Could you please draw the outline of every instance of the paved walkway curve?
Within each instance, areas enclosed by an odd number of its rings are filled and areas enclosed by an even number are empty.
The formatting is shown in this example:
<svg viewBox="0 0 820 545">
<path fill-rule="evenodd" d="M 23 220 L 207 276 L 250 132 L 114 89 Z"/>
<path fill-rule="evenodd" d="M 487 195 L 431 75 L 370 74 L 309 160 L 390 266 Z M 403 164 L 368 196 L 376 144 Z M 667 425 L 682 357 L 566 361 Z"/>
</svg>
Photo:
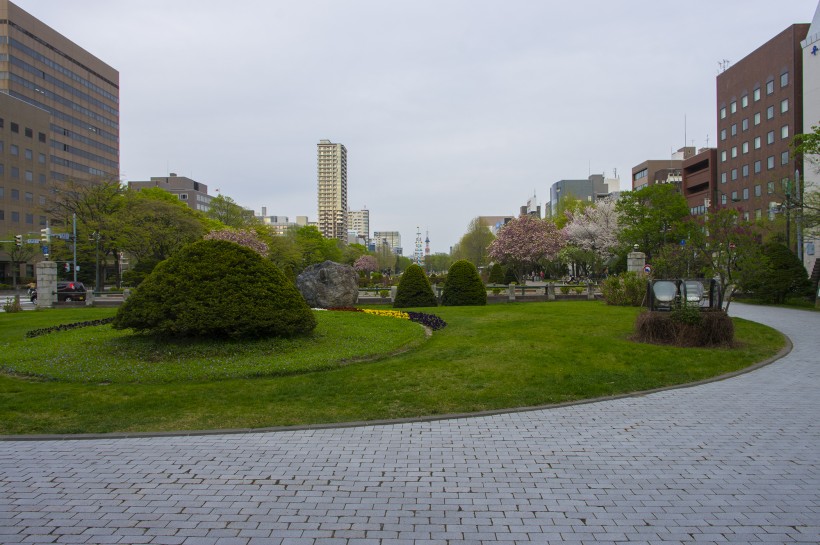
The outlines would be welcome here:
<svg viewBox="0 0 820 545">
<path fill-rule="evenodd" d="M 643 543 L 820 543 L 820 314 L 732 304 L 732 314 L 776 326 L 793 340 L 794 351 L 774 364 L 726 381 L 629 398 L 544 410 L 441 421 L 350 428 L 202 436 L 54 441 L 0 442 L 0 543 L 288 544 Z"/>
</svg>

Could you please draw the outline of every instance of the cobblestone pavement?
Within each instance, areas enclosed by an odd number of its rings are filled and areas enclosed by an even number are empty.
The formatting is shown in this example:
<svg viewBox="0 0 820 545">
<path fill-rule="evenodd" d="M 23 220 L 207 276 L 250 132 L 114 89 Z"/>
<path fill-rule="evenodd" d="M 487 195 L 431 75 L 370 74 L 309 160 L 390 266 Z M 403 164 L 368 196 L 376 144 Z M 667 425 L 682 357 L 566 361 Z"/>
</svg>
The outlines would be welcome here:
<svg viewBox="0 0 820 545">
<path fill-rule="evenodd" d="M 495 416 L 351 428 L 203 436 L 54 441 L 0 442 L 0 543 L 302 544 L 619 543 L 820 543 L 820 313 L 734 305 L 731 313 L 775 326 L 791 337 L 795 350 L 776 363 L 730 380 L 624 399 Z"/>
</svg>

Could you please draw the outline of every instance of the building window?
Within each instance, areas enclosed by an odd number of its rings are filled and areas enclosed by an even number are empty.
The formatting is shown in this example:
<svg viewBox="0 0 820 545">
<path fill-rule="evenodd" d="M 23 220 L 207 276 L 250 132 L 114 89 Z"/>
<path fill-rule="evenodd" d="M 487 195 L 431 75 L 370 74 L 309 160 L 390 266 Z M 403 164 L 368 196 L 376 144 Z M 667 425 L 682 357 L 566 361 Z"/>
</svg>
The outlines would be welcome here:
<svg viewBox="0 0 820 545">
<path fill-rule="evenodd" d="M 785 73 L 781 74 L 780 81 L 781 88 L 787 86 L 789 82 L 789 73 L 787 72 L 783 72 Z"/>
<path fill-rule="evenodd" d="M 31 128 L 26 127 L 24 130 L 24 133 L 25 137 L 32 138 L 33 138 L 33 132 Z"/>
<path fill-rule="evenodd" d="M 721 152 L 721 160 L 722 162 L 726 162 L 727 158 L 727 153 L 725 150 Z"/>
<path fill-rule="evenodd" d="M 789 100 L 784 98 L 781 102 L 781 106 L 780 108 L 781 114 L 784 113 L 788 112 L 789 108 Z"/>
<path fill-rule="evenodd" d="M 767 170 L 771 170 L 775 168 L 775 157 L 770 155 L 767 159 Z"/>
<path fill-rule="evenodd" d="M 767 95 L 769 95 L 773 94 L 774 90 L 774 80 L 769 80 L 766 85 L 766 91 Z"/>
<path fill-rule="evenodd" d="M 767 193 L 769 194 L 773 194 L 775 190 L 775 182 L 773 181 L 769 181 L 767 184 Z"/>
<path fill-rule="evenodd" d="M 743 215 L 743 220 L 747 222 L 749 221 L 750 217 L 750 216 L 749 212 L 744 212 Z"/>
<path fill-rule="evenodd" d="M 767 134 L 767 144 L 770 145 L 774 143 L 775 139 L 774 135 L 774 131 L 769 131 Z"/>
<path fill-rule="evenodd" d="M 721 141 L 725 141 L 727 136 L 727 134 L 726 129 L 722 129 L 720 132 L 720 137 Z"/>
<path fill-rule="evenodd" d="M 748 177 L 749 175 L 749 165 L 747 164 L 743 165 L 742 166 L 742 176 L 744 177 Z"/>
<path fill-rule="evenodd" d="M 731 156 L 732 158 L 736 158 L 737 156 L 737 146 L 733 146 L 731 149 Z"/>
<path fill-rule="evenodd" d="M 781 129 L 781 139 L 787 139 L 789 136 L 789 127 L 788 125 L 784 125 Z"/>
<path fill-rule="evenodd" d="M 734 114 L 737 110 L 737 103 L 736 101 L 732 101 L 730 104 L 730 113 Z"/>
<path fill-rule="evenodd" d="M 19 179 L 19 168 L 14 166 L 12 166 L 11 169 L 11 177 L 14 179 Z"/>
<path fill-rule="evenodd" d="M 762 213 L 761 209 L 756 209 L 755 212 L 755 218 L 756 220 L 760 220 L 762 217 Z"/>
<path fill-rule="evenodd" d="M 737 180 L 738 172 L 736 168 L 735 168 L 731 170 L 731 180 L 733 181 Z"/>
<path fill-rule="evenodd" d="M 19 223 L 20 219 L 20 217 L 19 212 L 15 211 L 12 211 L 11 215 L 11 219 L 13 223 Z"/>
<path fill-rule="evenodd" d="M 33 182 L 33 172 L 29 170 L 26 170 L 24 174 L 25 178 L 25 181 L 29 182 Z"/>
<path fill-rule="evenodd" d="M 755 197 L 760 197 L 762 194 L 762 188 L 760 184 L 756 184 L 754 187 L 754 193 Z"/>
<path fill-rule="evenodd" d="M 753 100 L 756 102 L 760 100 L 761 96 L 761 89 L 758 87 L 753 90 Z"/>
<path fill-rule="evenodd" d="M 724 107 L 720 109 L 720 117 L 721 119 L 725 119 L 727 114 L 726 109 L 725 107 Z"/>
<path fill-rule="evenodd" d="M 746 131 L 749 129 L 749 125 L 748 118 L 744 118 L 742 121 L 742 131 Z"/>
<path fill-rule="evenodd" d="M 38 173 L 38 183 L 41 185 L 45 185 L 46 181 L 46 176 L 44 173 L 40 173 L 39 175 Z"/>
<path fill-rule="evenodd" d="M 788 165 L 789 161 L 789 151 L 787 150 L 788 151 L 783 151 L 781 154 L 781 165 Z"/>
<path fill-rule="evenodd" d="M 33 204 L 34 199 L 33 198 L 33 194 L 30 192 L 25 192 L 24 198 L 26 203 L 31 204 Z"/>
<path fill-rule="evenodd" d="M 767 119 L 772 119 L 774 116 L 774 106 L 769 106 L 767 109 Z"/>
<path fill-rule="evenodd" d="M 45 143 L 46 141 L 46 134 L 41 132 L 38 132 L 38 138 L 39 142 Z"/>
<path fill-rule="evenodd" d="M 738 200 L 738 195 L 737 191 L 732 191 L 731 196 L 731 198 L 733 202 Z"/>
<path fill-rule="evenodd" d="M 761 115 L 759 112 L 754 114 L 753 122 L 755 126 L 759 125 L 761 122 Z"/>
<path fill-rule="evenodd" d="M 754 138 L 754 149 L 760 149 L 761 145 L 761 136 L 760 138 L 759 136 Z"/>
<path fill-rule="evenodd" d="M 754 162 L 754 173 L 757 174 L 761 172 L 761 162 L 762 161 L 758 160 Z"/>
<path fill-rule="evenodd" d="M 12 189 L 11 192 L 11 199 L 17 201 L 19 201 L 19 190 L 17 189 Z"/>
<path fill-rule="evenodd" d="M 737 124 L 732 124 L 731 127 L 731 134 L 732 136 L 736 136 L 737 134 Z"/>
<path fill-rule="evenodd" d="M 11 144 L 10 147 L 10 154 L 13 156 L 19 156 L 19 148 L 17 145 L 13 144 Z"/>
<path fill-rule="evenodd" d="M 724 184 L 727 182 L 727 176 L 726 172 L 722 172 L 721 175 L 721 183 Z"/>
<path fill-rule="evenodd" d="M 749 145 L 748 141 L 744 141 L 741 146 L 741 150 L 743 154 L 747 154 L 749 151 Z"/>
<path fill-rule="evenodd" d="M 727 197 L 725 194 L 721 194 L 721 203 L 722 205 L 726 205 L 727 203 Z"/>
<path fill-rule="evenodd" d="M 743 200 L 748 200 L 749 198 L 749 188 L 743 188 L 742 192 L 743 198 Z"/>
<path fill-rule="evenodd" d="M 748 95 L 743 95 L 741 98 L 741 104 L 742 108 L 744 108 L 748 107 Z"/>
<path fill-rule="evenodd" d="M 25 150 L 24 148 L 24 156 L 26 160 L 33 160 L 33 151 L 30 149 L 26 148 Z"/>
<path fill-rule="evenodd" d="M 19 124 L 12 122 L 10 124 L 11 132 L 19 134 Z"/>
<path fill-rule="evenodd" d="M 45 154 L 41 153 L 38 153 L 38 163 L 43 164 L 47 163 L 46 162 L 46 158 Z"/>
<path fill-rule="evenodd" d="M 32 213 L 26 213 L 25 216 L 25 223 L 31 225 L 33 225 L 34 221 L 34 214 Z"/>
</svg>

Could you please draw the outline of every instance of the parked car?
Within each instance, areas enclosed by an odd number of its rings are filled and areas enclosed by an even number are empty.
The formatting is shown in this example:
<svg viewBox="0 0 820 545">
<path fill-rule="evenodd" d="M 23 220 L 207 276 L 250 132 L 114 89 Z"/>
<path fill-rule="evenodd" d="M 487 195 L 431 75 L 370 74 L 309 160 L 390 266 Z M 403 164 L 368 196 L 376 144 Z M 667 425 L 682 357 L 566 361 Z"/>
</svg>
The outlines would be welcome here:
<svg viewBox="0 0 820 545">
<path fill-rule="evenodd" d="M 85 301 L 86 297 L 86 289 L 82 282 L 66 281 L 68 282 L 57 282 L 57 298 L 58 302 Z"/>
</svg>

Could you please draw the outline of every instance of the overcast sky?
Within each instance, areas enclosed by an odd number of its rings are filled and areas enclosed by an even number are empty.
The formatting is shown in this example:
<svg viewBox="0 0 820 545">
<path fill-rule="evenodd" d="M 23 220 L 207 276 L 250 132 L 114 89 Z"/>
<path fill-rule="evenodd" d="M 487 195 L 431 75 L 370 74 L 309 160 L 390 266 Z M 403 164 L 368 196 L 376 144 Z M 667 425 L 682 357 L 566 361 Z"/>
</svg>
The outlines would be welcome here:
<svg viewBox="0 0 820 545">
<path fill-rule="evenodd" d="M 470 219 L 480 215 L 513 215 L 535 193 L 542 208 L 555 181 L 617 172 L 623 189 L 629 188 L 631 167 L 647 159 L 664 159 L 685 144 L 702 147 L 716 144 L 715 81 L 721 60 L 736 62 L 793 23 L 812 21 L 818 0 L 565 1 L 417 1 L 86 0 L 13 0 L 16 4 L 114 67 L 120 72 L 121 174 L 124 181 L 143 180 L 173 172 L 196 180 L 258 213 L 316 218 L 316 145 L 321 138 L 344 144 L 348 151 L 348 201 L 351 209 L 369 208 L 372 230 L 399 230 L 406 256 L 412 254 L 417 227 L 430 236 L 432 252 L 447 252 L 465 231 Z"/>
</svg>

